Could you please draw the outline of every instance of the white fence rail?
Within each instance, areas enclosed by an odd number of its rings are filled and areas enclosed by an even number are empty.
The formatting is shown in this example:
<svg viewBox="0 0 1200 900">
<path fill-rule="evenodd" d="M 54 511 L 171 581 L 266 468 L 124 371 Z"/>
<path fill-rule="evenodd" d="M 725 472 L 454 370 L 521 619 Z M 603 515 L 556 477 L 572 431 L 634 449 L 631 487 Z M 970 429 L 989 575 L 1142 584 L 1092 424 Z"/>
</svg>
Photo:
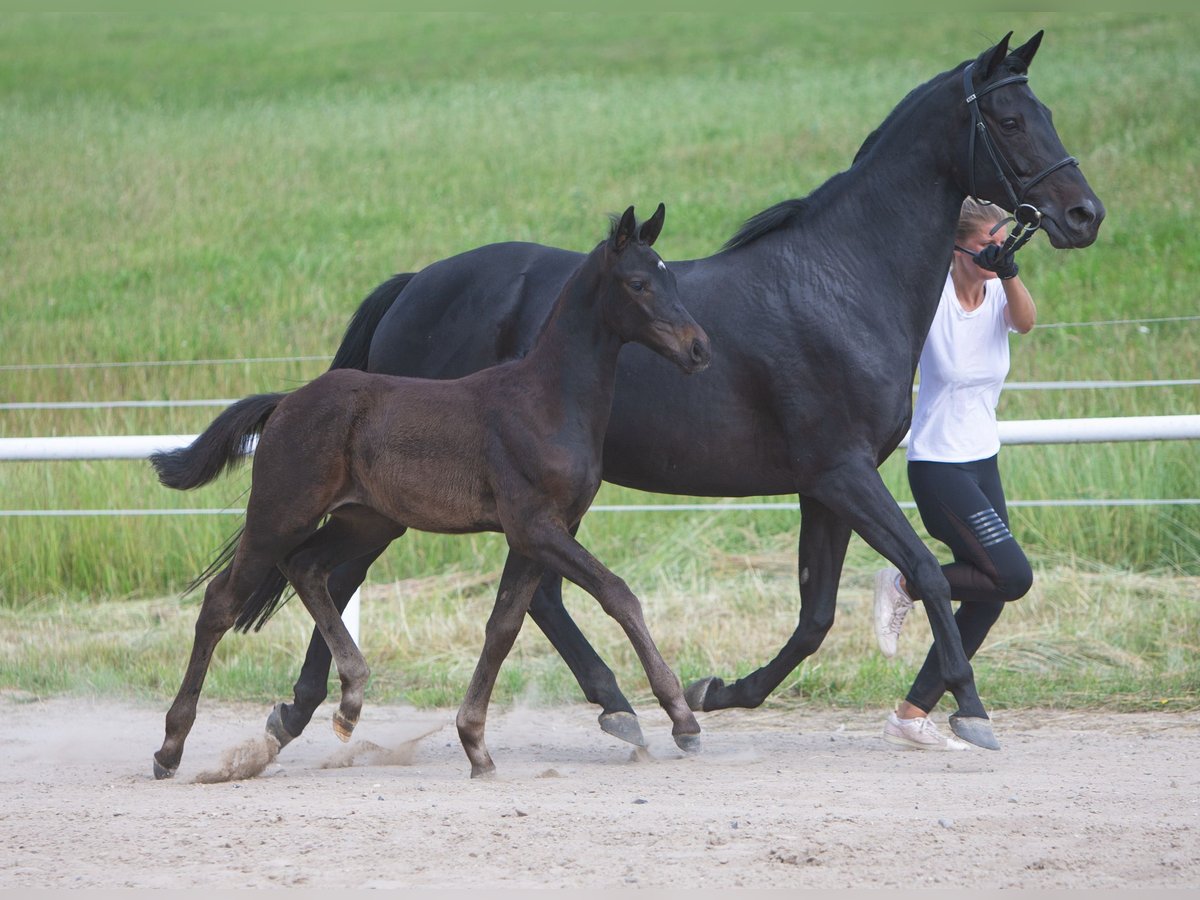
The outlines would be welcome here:
<svg viewBox="0 0 1200 900">
<path fill-rule="evenodd" d="M 1008 421 L 1000 423 L 1000 438 L 1004 445 L 1200 439 L 1200 415 Z M 195 439 L 195 435 L 142 435 L 138 436 L 90 436 L 7 438 L 0 439 L 0 461 L 144 459 L 155 452 L 187 446 Z M 357 643 L 360 623 L 360 594 L 356 591 L 342 617 Z M 784 504 L 707 504 L 702 508 L 779 508 Z M 225 512 L 216 510 L 162 510 L 163 514 L 176 513 Z M 1181 499 L 1160 502 L 1191 505 L 1199 500 Z M 664 506 L 663 510 L 679 511 L 693 506 Z M 4 513 L 13 515 L 43 511 L 11 510 Z M 75 511 L 94 514 L 106 511 Z M 146 514 L 146 509 L 129 513 Z M 900 446 L 907 446 L 907 434 Z M 627 507 L 611 507 L 623 511 Z"/>
<path fill-rule="evenodd" d="M 1200 415 L 1173 415 L 1167 416 L 1017 420 L 999 422 L 1000 439 L 1004 445 L 1015 445 L 1200 439 Z M 196 435 L 139 435 L 135 436 L 91 436 L 0 438 L 0 461 L 140 459 L 146 459 L 151 453 L 188 446 Z M 900 446 L 907 446 L 907 434 Z"/>
</svg>

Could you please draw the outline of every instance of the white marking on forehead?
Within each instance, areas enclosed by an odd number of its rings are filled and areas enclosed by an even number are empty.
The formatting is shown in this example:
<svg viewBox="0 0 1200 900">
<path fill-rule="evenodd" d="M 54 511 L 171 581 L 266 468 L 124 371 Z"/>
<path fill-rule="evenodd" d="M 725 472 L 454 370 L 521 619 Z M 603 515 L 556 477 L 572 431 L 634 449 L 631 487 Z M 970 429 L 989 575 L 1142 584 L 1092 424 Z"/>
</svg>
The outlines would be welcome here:
<svg viewBox="0 0 1200 900">
<path fill-rule="evenodd" d="M 660 259 L 657 263 L 657 268 L 662 270 L 666 270 L 665 262 Z"/>
</svg>

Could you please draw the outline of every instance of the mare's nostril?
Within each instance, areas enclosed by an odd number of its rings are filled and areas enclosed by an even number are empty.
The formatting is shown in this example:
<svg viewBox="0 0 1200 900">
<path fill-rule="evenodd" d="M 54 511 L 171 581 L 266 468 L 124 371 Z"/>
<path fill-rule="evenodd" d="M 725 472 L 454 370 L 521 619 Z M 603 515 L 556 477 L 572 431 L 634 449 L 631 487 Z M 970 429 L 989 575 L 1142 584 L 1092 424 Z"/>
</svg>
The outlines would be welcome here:
<svg viewBox="0 0 1200 900">
<path fill-rule="evenodd" d="M 1090 201 L 1086 201 L 1069 209 L 1067 215 L 1068 220 L 1072 226 L 1078 229 L 1082 229 L 1090 227 L 1099 217 L 1094 204 Z"/>
</svg>

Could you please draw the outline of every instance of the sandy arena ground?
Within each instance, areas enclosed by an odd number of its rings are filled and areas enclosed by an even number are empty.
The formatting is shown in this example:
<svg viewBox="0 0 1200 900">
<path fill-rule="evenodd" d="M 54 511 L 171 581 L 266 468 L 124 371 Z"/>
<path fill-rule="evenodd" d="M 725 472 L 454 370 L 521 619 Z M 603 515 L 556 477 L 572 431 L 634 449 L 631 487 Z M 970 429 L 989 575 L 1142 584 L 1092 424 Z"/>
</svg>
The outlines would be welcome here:
<svg viewBox="0 0 1200 900">
<path fill-rule="evenodd" d="M 176 779 L 153 781 L 150 757 L 161 741 L 163 709 L 62 699 L 39 702 L 1 696 L 3 768 L 0 772 L 0 888 L 35 887 L 510 887 L 962 887 L 964 869 L 973 888 L 1200 887 L 1200 713 L 1135 715 L 1023 712 L 995 716 L 1002 752 L 920 753 L 893 750 L 880 739 L 881 714 L 817 710 L 704 713 L 704 753 L 683 759 L 659 710 L 642 713 L 651 759 L 637 759 L 631 748 L 600 732 L 589 707 L 493 710 L 488 733 L 498 777 L 472 781 L 449 712 L 368 707 L 351 745 L 340 745 L 328 724 L 332 707 L 322 707 L 309 730 L 252 779 L 196 784 L 196 777 L 222 778 L 236 762 L 228 751 L 239 747 L 243 761 L 272 747 L 261 734 L 268 708 L 203 702 Z"/>
</svg>

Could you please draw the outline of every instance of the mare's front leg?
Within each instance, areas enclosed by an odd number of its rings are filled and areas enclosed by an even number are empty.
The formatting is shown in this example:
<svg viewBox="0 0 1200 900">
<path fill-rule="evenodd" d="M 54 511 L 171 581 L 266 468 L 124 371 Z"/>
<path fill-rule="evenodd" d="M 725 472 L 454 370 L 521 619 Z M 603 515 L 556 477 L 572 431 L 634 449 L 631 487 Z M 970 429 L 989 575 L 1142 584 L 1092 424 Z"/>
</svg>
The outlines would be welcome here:
<svg viewBox="0 0 1200 900">
<path fill-rule="evenodd" d="M 692 709 L 706 711 L 733 707 L 756 708 L 806 658 L 817 650 L 834 622 L 837 592 L 851 529 L 838 515 L 817 500 L 801 496 L 800 505 L 802 516 L 799 540 L 798 575 L 801 604 L 797 627 L 777 656 L 764 666 L 729 685 L 715 675 L 696 681 L 687 688 L 686 697 Z"/>
<path fill-rule="evenodd" d="M 279 743 L 281 748 L 300 736 L 316 710 L 327 697 L 329 676 L 332 659 L 329 648 L 315 625 L 302 668 L 293 689 L 293 703 L 277 703 L 268 717 L 266 729 Z M 338 566 L 330 576 L 328 582 L 329 593 L 340 615 L 344 612 L 353 594 L 362 584 L 371 565 L 386 548 L 385 546 Z"/>
<path fill-rule="evenodd" d="M 588 701 L 603 708 L 598 720 L 603 731 L 637 746 L 645 746 L 645 740 L 633 708 L 620 690 L 613 672 L 599 656 L 578 628 L 564 606 L 562 598 L 562 577 L 547 571 L 542 578 L 530 607 L 529 614 L 571 670 Z"/>
<path fill-rule="evenodd" d="M 699 750 L 700 727 L 686 701 L 679 680 L 663 659 L 646 626 L 640 601 L 622 580 L 597 560 L 569 533 L 556 523 L 544 519 L 522 524 L 517 531 L 506 530 L 511 545 L 578 585 L 597 599 L 604 611 L 621 625 L 637 654 L 656 697 L 673 722 L 672 733 L 678 746 L 687 751 Z"/>
<path fill-rule="evenodd" d="M 500 667 L 515 641 L 542 573 L 542 568 L 530 559 L 510 550 L 502 574 L 494 607 L 485 628 L 485 638 L 482 652 L 457 715 L 456 723 L 461 742 L 471 764 L 471 778 L 489 775 L 496 769 L 484 742 L 484 734 L 487 709 Z"/>
</svg>

